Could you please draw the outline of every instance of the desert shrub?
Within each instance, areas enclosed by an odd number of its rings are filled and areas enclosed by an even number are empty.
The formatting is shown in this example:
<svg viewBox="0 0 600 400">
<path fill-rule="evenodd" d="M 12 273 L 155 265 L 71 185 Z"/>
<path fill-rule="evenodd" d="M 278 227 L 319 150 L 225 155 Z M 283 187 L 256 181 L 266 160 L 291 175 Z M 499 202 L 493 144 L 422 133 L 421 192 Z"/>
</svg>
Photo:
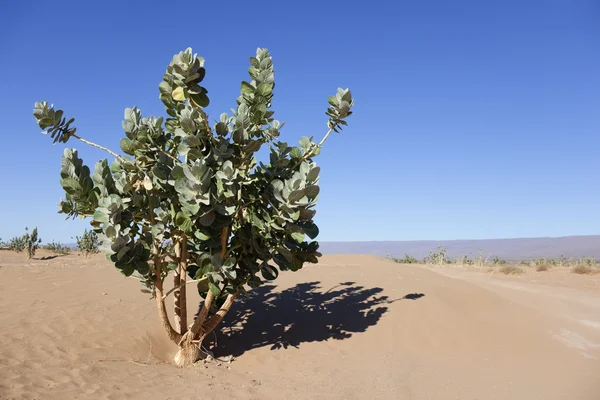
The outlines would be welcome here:
<svg viewBox="0 0 600 400">
<path fill-rule="evenodd" d="M 439 245 L 437 251 L 431 250 L 430 251 L 428 256 L 424 257 L 423 262 L 423 263 L 428 264 L 438 265 L 442 265 L 447 263 L 446 253 L 446 249 L 442 246 L 444 245 Z"/>
<path fill-rule="evenodd" d="M 598 268 L 593 267 L 589 265 L 581 264 L 579 264 L 571 268 L 571 272 L 578 274 L 584 274 L 591 275 L 600 272 Z"/>
<path fill-rule="evenodd" d="M 100 241 L 97 234 L 94 230 L 88 230 L 86 229 L 81 237 L 76 236 L 77 245 L 79 250 L 83 253 L 86 258 L 93 254 L 99 253 Z"/>
<path fill-rule="evenodd" d="M 488 260 L 488 258 L 484 258 L 482 252 L 479 248 L 477 257 L 475 257 L 474 262 L 475 265 L 481 267 L 482 267 L 487 264 Z"/>
<path fill-rule="evenodd" d="M 579 264 L 590 267 L 596 267 L 597 264 L 595 258 L 591 257 L 581 257 L 578 262 Z"/>
<path fill-rule="evenodd" d="M 494 266 L 502 265 L 506 265 L 507 264 L 506 260 L 501 259 L 497 256 L 494 256 L 492 262 Z"/>
<path fill-rule="evenodd" d="M 19 253 L 25 250 L 25 243 L 23 235 L 18 237 L 14 237 L 10 239 L 7 246 L 9 250 Z"/>
<path fill-rule="evenodd" d="M 537 271 L 539 272 L 546 271 L 550 268 L 549 264 L 539 264 L 535 266 L 536 270 Z"/>
<path fill-rule="evenodd" d="M 125 276 L 135 275 L 156 300 L 161 322 L 169 338 L 180 347 L 174 361 L 179 365 L 187 365 L 202 357 L 201 347 L 204 339 L 218 325 L 237 297 L 251 288 L 278 277 L 279 271 L 298 271 L 306 262 L 318 263 L 318 242 L 312 241 L 320 232 L 313 221 L 319 190 L 319 169 L 314 160 L 331 132 L 340 132 L 354 102 L 348 89 L 339 89 L 329 100 L 327 130 L 321 142 L 314 142 L 312 137 L 302 137 L 297 147 L 279 139 L 282 123 L 274 119 L 271 108 L 274 86 L 274 70 L 271 56 L 267 49 L 259 48 L 250 60 L 249 81 L 243 81 L 233 114 L 222 113 L 212 127 L 205 109 L 210 104 L 206 89 L 200 85 L 205 75 L 204 61 L 188 48 L 173 57 L 158 87 L 168 117 L 144 117 L 137 107 L 126 109 L 123 125 L 125 136 L 119 143 L 124 156 L 77 136 L 74 120 L 63 117 L 63 112 L 44 102 L 35 104 L 34 115 L 40 127 L 57 142 L 65 143 L 74 138 L 108 152 L 115 160 L 110 166 L 106 159 L 98 161 L 92 175 L 74 149 L 65 149 L 62 161 L 61 182 L 66 197 L 60 204 L 60 211 L 70 217 L 91 217 L 90 223 L 102 242 L 101 250 Z M 186 285 L 194 281 L 203 300 L 196 318 L 188 325 Z M 172 293 L 175 297 L 174 326 L 169 322 L 164 299 Z M 264 145 L 270 149 L 268 163 L 258 162 L 256 154 Z M 174 290 L 165 292 L 164 282 L 169 273 L 174 275 Z"/>
<path fill-rule="evenodd" d="M 397 263 L 407 264 L 411 264 L 418 263 L 418 260 L 415 258 L 407 254 L 404 254 L 406 255 L 402 258 L 398 258 L 391 256 L 387 257 L 391 260 Z"/>
<path fill-rule="evenodd" d="M 65 255 L 70 253 L 70 248 L 64 244 L 58 241 L 52 241 L 54 242 L 47 243 L 43 248 L 47 250 L 53 251 L 54 253 L 59 254 Z"/>
<path fill-rule="evenodd" d="M 507 275 L 513 275 L 520 274 L 524 272 L 522 269 L 517 267 L 513 265 L 505 265 L 499 269 L 499 273 L 500 272 Z"/>
<path fill-rule="evenodd" d="M 12 238 L 8 243 L 8 249 L 14 251 L 18 253 L 25 251 L 29 259 L 33 257 L 36 251 L 40 246 L 41 240 L 38 235 L 37 227 L 32 230 L 31 235 L 26 226 L 25 233 L 21 236 Z"/>
<path fill-rule="evenodd" d="M 36 251 L 40 246 L 41 242 L 41 238 L 38 237 L 37 227 L 35 227 L 30 235 L 27 228 L 25 228 L 26 231 L 22 238 L 22 241 L 24 245 L 24 248 L 27 254 L 28 259 L 30 259 L 34 256 Z"/>
</svg>

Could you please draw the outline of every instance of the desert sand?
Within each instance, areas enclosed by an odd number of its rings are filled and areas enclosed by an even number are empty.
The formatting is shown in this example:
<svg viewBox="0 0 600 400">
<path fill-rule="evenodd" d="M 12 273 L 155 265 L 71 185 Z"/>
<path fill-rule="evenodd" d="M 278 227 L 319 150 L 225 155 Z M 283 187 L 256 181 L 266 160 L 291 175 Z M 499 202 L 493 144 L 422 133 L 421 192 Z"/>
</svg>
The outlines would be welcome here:
<svg viewBox="0 0 600 400">
<path fill-rule="evenodd" d="M 100 254 L 89 259 L 75 254 L 47 259 L 52 254 L 41 250 L 33 261 L 23 255 L 0 250 L 0 399 L 9 399 L 365 399 L 570 399 L 600 399 L 600 276 L 581 276 L 559 269 L 509 276 L 463 268 L 402 265 L 374 256 L 348 255 L 326 255 L 318 265 L 307 265 L 301 271 L 281 273 L 276 282 L 254 290 L 251 298 L 238 303 L 228 316 L 217 336 L 216 358 L 234 357 L 233 362 L 213 362 L 182 369 L 169 364 L 175 351 L 160 328 L 154 300 L 140 291 L 141 285 L 135 279 L 122 277 Z"/>
</svg>

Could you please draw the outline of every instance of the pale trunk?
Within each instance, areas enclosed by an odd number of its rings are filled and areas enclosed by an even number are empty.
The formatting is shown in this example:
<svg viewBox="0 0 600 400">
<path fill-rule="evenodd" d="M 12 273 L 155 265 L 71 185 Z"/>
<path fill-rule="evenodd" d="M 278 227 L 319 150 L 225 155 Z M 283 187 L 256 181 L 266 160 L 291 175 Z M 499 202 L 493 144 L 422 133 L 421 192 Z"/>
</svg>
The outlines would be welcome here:
<svg viewBox="0 0 600 400">
<path fill-rule="evenodd" d="M 201 345 L 205 337 L 216 328 L 230 309 L 237 295 L 238 294 L 230 294 L 215 315 L 207 320 L 208 315 L 216 296 L 209 290 L 204 301 L 203 305 L 198 317 L 181 338 L 178 344 L 179 350 L 174 359 L 175 363 L 181 367 L 192 364 L 202 357 Z M 221 238 L 221 258 L 225 258 L 228 236 L 228 227 L 222 229 Z M 179 288 L 185 290 L 185 274 Z M 187 260 L 187 249 L 184 252 Z M 186 264 L 183 270 L 185 271 Z M 181 332 L 184 332 L 183 327 Z"/>
</svg>

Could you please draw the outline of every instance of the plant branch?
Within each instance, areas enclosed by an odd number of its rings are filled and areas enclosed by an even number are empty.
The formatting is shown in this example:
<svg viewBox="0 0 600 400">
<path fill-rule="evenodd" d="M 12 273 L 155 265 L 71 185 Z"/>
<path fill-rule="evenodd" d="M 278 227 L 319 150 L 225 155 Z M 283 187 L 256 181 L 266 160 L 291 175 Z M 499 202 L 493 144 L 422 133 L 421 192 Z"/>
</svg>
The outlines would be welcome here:
<svg viewBox="0 0 600 400">
<path fill-rule="evenodd" d="M 215 298 L 215 296 L 211 290 L 209 290 L 203 304 L 202 308 L 198 317 L 194 322 L 182 340 L 186 340 L 190 343 L 194 338 L 200 331 L 204 322 L 207 317 L 213 302 Z"/>
<path fill-rule="evenodd" d="M 333 130 L 333 128 L 330 128 L 323 138 L 319 144 L 319 147 L 321 147 L 327 139 Z"/>
<path fill-rule="evenodd" d="M 191 280 L 185 282 L 186 285 L 189 284 L 206 281 L 209 278 L 205 277 L 204 278 Z M 178 289 L 177 287 L 173 287 L 173 288 L 169 290 L 163 295 L 163 299 L 165 299 L 177 289 Z"/>
<path fill-rule="evenodd" d="M 169 320 L 164 300 L 163 291 L 163 283 L 161 278 L 160 263 L 160 259 L 156 245 L 154 243 L 154 253 L 155 275 L 155 280 L 156 298 L 159 315 L 162 324 L 170 340 L 178 344 L 181 340 L 181 334 L 177 333 L 172 326 Z"/>
<path fill-rule="evenodd" d="M 186 286 L 187 267 L 188 261 L 187 236 L 183 233 L 181 240 L 181 254 L 179 266 L 179 295 L 180 317 L 180 333 L 182 334 L 187 331 L 187 309 Z"/>
<path fill-rule="evenodd" d="M 89 145 L 97 148 L 107 152 L 122 162 L 126 162 L 126 160 L 121 156 L 107 148 L 87 140 L 75 134 L 71 134 L 71 136 Z"/>
<path fill-rule="evenodd" d="M 212 316 L 208 321 L 202 328 L 202 339 L 216 328 L 230 309 L 233 304 L 238 293 L 229 294 L 223 305 L 220 308 L 215 315 Z"/>
</svg>

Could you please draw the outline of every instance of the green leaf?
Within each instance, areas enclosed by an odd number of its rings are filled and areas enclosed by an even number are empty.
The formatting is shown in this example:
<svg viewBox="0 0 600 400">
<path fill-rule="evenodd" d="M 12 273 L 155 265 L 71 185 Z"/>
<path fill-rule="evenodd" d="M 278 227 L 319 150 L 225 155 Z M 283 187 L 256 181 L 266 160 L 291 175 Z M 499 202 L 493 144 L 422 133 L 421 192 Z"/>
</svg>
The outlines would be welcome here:
<svg viewBox="0 0 600 400">
<path fill-rule="evenodd" d="M 127 154 L 132 155 L 134 155 L 133 142 L 130 140 L 126 138 L 122 138 L 120 141 L 120 146 L 121 150 Z"/>
<path fill-rule="evenodd" d="M 209 282 L 208 285 L 210 290 L 214 295 L 215 297 L 219 297 L 220 293 L 221 295 L 221 290 L 218 286 L 211 282 Z"/>
<path fill-rule="evenodd" d="M 320 191 L 319 186 L 315 185 L 309 185 L 311 186 L 307 186 L 304 190 L 304 195 L 311 198 L 318 196 L 319 192 Z"/>
<path fill-rule="evenodd" d="M 203 93 L 195 94 L 190 94 L 190 99 L 195 106 L 204 108 L 208 107 L 208 106 L 210 102 L 208 97 L 205 92 L 201 92 Z"/>
<path fill-rule="evenodd" d="M 305 234 L 301 232 L 295 232 L 291 234 L 291 236 L 296 242 L 301 243 L 304 241 Z"/>
<path fill-rule="evenodd" d="M 264 82 L 260 84 L 259 84 L 257 88 L 257 93 L 263 96 L 269 96 L 272 92 L 273 88 L 273 84 L 272 83 Z"/>
<path fill-rule="evenodd" d="M 293 147 L 293 148 L 290 153 L 290 156 L 293 158 L 298 159 L 302 158 L 303 155 L 301 151 L 298 147 Z"/>
<path fill-rule="evenodd" d="M 310 149 L 312 143 L 310 139 L 308 137 L 304 136 L 302 136 L 299 142 L 300 147 L 306 152 L 307 151 Z"/>
<path fill-rule="evenodd" d="M 78 180 L 69 177 L 67 178 L 61 179 L 61 185 L 66 192 L 70 194 L 75 194 L 82 191 L 82 189 L 83 189 Z"/>
<path fill-rule="evenodd" d="M 216 218 L 215 212 L 211 209 L 210 211 L 204 214 L 199 218 L 199 222 L 204 226 L 208 226 L 207 227 L 212 225 Z"/>
<path fill-rule="evenodd" d="M 244 95 L 253 95 L 255 90 L 255 88 L 249 83 L 245 81 L 242 81 L 241 86 L 241 94 Z"/>
<path fill-rule="evenodd" d="M 186 232 L 190 231 L 193 225 L 193 223 L 189 217 L 182 212 L 181 211 L 176 214 L 175 220 L 175 224 L 181 229 Z"/>
<path fill-rule="evenodd" d="M 265 280 L 273 280 L 277 278 L 278 276 L 278 270 L 274 267 L 270 265 L 269 265 L 266 261 L 262 263 L 260 268 L 261 274 Z"/>
<path fill-rule="evenodd" d="M 194 230 L 194 236 L 198 239 L 202 241 L 207 241 L 211 239 L 212 238 L 200 230 L 196 230 L 195 232 Z"/>
<path fill-rule="evenodd" d="M 318 236 L 319 232 L 319 228 L 318 227 L 314 222 L 310 221 L 311 222 L 305 223 L 302 227 L 303 231 L 310 237 L 308 238 L 314 239 Z"/>
</svg>

